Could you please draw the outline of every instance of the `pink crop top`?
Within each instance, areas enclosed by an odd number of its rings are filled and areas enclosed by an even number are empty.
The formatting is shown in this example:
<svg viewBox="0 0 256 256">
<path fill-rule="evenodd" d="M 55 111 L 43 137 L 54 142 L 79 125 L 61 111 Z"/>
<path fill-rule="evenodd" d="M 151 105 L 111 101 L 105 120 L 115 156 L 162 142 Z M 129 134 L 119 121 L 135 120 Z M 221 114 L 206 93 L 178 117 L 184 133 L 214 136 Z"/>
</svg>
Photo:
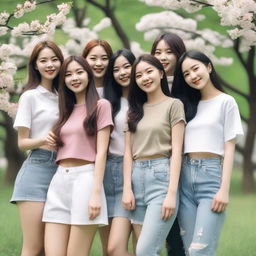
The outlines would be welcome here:
<svg viewBox="0 0 256 256">
<path fill-rule="evenodd" d="M 87 113 L 85 104 L 80 104 L 75 106 L 69 118 L 63 126 L 60 131 L 60 135 L 64 145 L 58 149 L 57 157 L 56 161 L 57 163 L 61 160 L 69 158 L 81 159 L 84 160 L 94 162 L 96 157 L 96 146 L 97 136 L 88 136 L 85 132 L 83 125 L 84 118 L 86 117 Z M 111 111 L 111 106 L 109 102 L 103 98 L 98 101 L 97 112 L 97 130 L 100 130 L 108 126 L 113 126 L 112 116 Z"/>
</svg>

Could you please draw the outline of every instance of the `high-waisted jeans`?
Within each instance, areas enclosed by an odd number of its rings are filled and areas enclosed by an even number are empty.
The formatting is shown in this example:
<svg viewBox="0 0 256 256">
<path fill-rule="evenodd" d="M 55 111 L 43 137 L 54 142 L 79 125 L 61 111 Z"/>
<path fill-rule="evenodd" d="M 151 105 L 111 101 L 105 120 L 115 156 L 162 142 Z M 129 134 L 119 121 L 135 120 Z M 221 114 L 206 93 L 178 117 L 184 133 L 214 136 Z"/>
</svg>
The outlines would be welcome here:
<svg viewBox="0 0 256 256">
<path fill-rule="evenodd" d="M 212 211 L 211 206 L 213 198 L 218 191 L 221 185 L 222 169 L 221 159 L 217 158 L 197 159 L 190 158 L 186 156 L 184 159 L 181 174 L 180 199 L 180 203 L 178 217 L 181 230 L 181 234 L 184 244 L 186 252 L 186 255 L 193 256 L 214 256 L 216 251 L 221 229 L 223 225 L 225 214 L 224 212 L 218 213 Z"/>
</svg>

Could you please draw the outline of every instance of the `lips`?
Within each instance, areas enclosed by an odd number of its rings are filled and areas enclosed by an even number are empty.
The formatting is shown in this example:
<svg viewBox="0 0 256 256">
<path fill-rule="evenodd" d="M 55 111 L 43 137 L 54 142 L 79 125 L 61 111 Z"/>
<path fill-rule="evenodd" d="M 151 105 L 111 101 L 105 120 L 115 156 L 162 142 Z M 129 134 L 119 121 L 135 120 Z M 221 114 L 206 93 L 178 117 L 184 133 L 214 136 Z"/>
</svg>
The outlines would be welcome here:
<svg viewBox="0 0 256 256">
<path fill-rule="evenodd" d="M 200 83 L 201 79 L 198 79 L 192 82 L 196 85 L 198 85 Z"/>
<path fill-rule="evenodd" d="M 103 73 L 101 72 L 105 69 L 101 68 L 94 68 L 96 69 L 92 69 L 97 73 Z"/>
<path fill-rule="evenodd" d="M 72 84 L 72 87 L 77 88 L 80 86 L 80 83 L 76 83 Z"/>
<path fill-rule="evenodd" d="M 164 68 L 166 68 L 167 67 L 169 63 L 161 63 Z"/>
<path fill-rule="evenodd" d="M 46 73 L 50 75 L 51 75 L 56 71 L 54 70 L 46 70 Z"/>
<path fill-rule="evenodd" d="M 147 88 L 149 88 L 151 86 L 152 82 L 147 82 L 149 83 L 145 83 L 143 86 Z"/>
</svg>

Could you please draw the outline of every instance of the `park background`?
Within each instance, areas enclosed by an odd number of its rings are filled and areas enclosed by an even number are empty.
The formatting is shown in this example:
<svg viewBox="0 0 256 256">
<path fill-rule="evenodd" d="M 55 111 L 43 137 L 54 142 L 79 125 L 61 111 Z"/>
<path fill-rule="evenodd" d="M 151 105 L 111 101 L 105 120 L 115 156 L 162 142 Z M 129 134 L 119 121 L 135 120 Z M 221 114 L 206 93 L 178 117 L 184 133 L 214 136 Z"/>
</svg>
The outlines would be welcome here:
<svg viewBox="0 0 256 256">
<path fill-rule="evenodd" d="M 256 197 L 254 189 L 255 169 L 255 150 L 245 151 L 249 141 L 255 147 L 255 132 L 253 137 L 245 136 L 245 140 L 239 144 L 232 180 L 230 197 L 230 201 L 217 255 L 218 256 L 256 256 L 256 219 L 255 215 L 256 209 Z M 141 45 L 133 50 L 143 50 L 149 52 L 152 44 L 152 40 L 145 40 L 143 31 L 136 30 L 136 24 L 140 22 L 141 17 L 146 14 L 164 12 L 167 8 L 146 5 L 145 1 L 131 0 L 98 0 L 93 1 L 85 0 L 75 0 L 67 17 L 75 19 L 77 27 L 83 27 L 82 23 L 85 18 L 91 18 L 87 26 L 91 30 L 106 16 L 110 17 L 113 25 L 100 30 L 94 29 L 98 38 L 106 40 L 110 43 L 114 51 L 125 46 L 130 47 L 132 41 L 137 41 Z M 18 213 L 16 207 L 8 203 L 12 192 L 13 178 L 16 174 L 22 157 L 12 150 L 15 145 L 16 135 L 11 126 L 11 120 L 3 110 L 0 122 L 0 135 L 1 143 L 0 153 L 2 158 L 9 160 L 6 166 L 3 164 L 0 174 L 0 256 L 6 256 L 19 255 L 21 243 L 21 233 L 19 225 Z M 256 87 L 255 76 L 256 71 L 255 62 L 255 46 L 240 54 L 238 50 L 241 39 L 236 39 L 233 46 L 225 48 L 216 45 L 214 53 L 217 57 L 223 56 L 227 58 L 232 57 L 234 62 L 230 65 L 217 65 L 216 69 L 223 79 L 223 84 L 226 91 L 235 97 L 239 105 L 246 133 L 250 132 L 250 128 L 256 130 L 255 122 L 249 120 L 256 119 L 251 105 L 256 103 L 254 92 Z M 20 19 L 13 19 L 9 25 L 14 27 L 23 22 L 38 19 L 43 22 L 50 13 L 56 12 L 57 5 L 67 1 L 51 1 L 37 1 L 46 2 L 33 11 L 25 15 Z M 198 29 L 212 28 L 227 37 L 226 27 L 220 25 L 220 19 L 213 9 L 208 7 L 197 12 L 201 15 L 205 15 L 205 19 L 198 23 Z M 23 56 L 24 62 L 19 67 L 14 77 L 15 83 L 24 84 L 26 80 L 26 65 L 27 57 Z M 58 44 L 65 45 L 70 38 L 70 34 L 65 32 L 58 25 L 53 38 Z M 1 0 L 0 7 L 0 12 L 5 11 L 12 13 L 18 3 L 23 3 L 23 1 L 9 0 Z M 93 256 L 101 256 L 99 237 L 97 236 L 94 242 L 91 254 Z M 195 15 L 181 9 L 174 12 L 185 18 L 195 19 Z M 10 33 L 0 37 L 1 45 L 10 43 Z M 17 94 L 11 94 L 11 100 L 17 102 L 18 98 Z M 17 39 L 16 44 L 21 46 L 24 39 Z M 251 165 L 246 164 L 245 157 L 249 157 Z M 30 39 L 36 37 L 31 35 Z M 168 31 L 168 27 L 163 30 Z"/>
</svg>

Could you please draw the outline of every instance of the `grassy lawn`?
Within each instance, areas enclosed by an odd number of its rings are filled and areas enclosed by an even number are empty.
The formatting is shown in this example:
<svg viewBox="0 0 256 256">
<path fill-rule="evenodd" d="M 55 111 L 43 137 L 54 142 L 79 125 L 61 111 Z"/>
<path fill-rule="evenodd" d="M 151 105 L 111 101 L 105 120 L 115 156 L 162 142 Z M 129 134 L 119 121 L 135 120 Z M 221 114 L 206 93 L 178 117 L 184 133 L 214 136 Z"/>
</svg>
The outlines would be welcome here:
<svg viewBox="0 0 256 256">
<path fill-rule="evenodd" d="M 256 195 L 242 195 L 240 189 L 241 173 L 236 170 L 233 174 L 231 192 L 230 204 L 227 211 L 226 221 L 225 222 L 221 237 L 217 256 L 254 256 L 256 249 L 255 236 L 256 238 L 256 220 L 255 216 L 256 208 Z M 19 225 L 19 221 L 18 212 L 16 206 L 7 203 L 11 196 L 12 191 L 12 187 L 8 187 L 0 186 L 0 207 L 1 211 L 0 218 L 0 256 L 18 256 L 21 245 L 21 231 Z M 101 247 L 98 234 L 94 240 L 91 256 L 101 256 Z M 0 179 L 0 183 L 2 180 L 3 172 L 1 172 Z"/>
</svg>

